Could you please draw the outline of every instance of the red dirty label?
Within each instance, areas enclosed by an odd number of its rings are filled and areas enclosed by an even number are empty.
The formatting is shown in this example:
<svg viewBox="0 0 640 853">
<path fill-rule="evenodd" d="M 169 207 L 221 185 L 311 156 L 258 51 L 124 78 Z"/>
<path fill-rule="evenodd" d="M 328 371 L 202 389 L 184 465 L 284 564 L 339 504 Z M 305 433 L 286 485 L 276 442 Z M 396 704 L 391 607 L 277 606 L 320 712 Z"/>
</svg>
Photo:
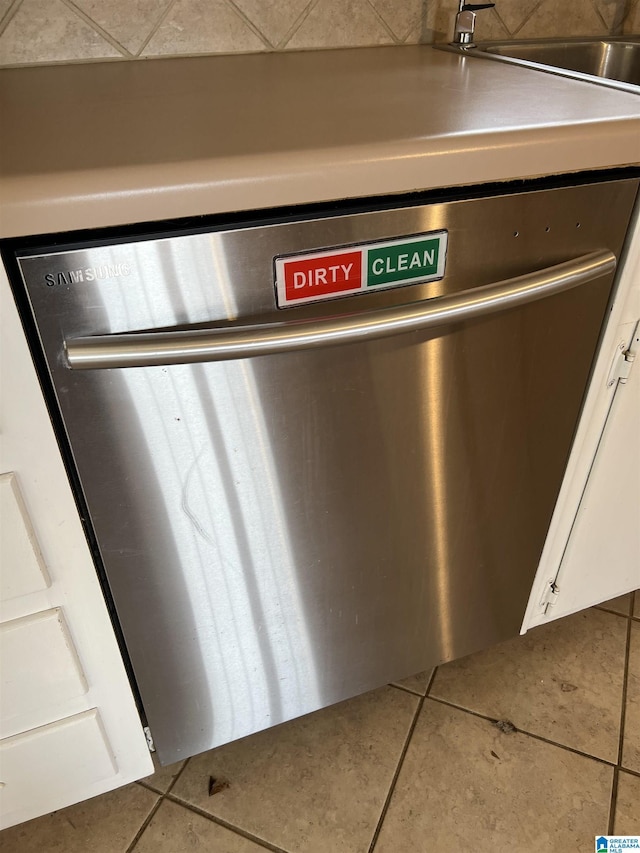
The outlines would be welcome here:
<svg viewBox="0 0 640 853">
<path fill-rule="evenodd" d="M 316 298 L 360 289 L 362 282 L 362 251 L 353 251 L 293 260 L 287 260 L 282 263 L 284 278 L 286 303 Z"/>
</svg>

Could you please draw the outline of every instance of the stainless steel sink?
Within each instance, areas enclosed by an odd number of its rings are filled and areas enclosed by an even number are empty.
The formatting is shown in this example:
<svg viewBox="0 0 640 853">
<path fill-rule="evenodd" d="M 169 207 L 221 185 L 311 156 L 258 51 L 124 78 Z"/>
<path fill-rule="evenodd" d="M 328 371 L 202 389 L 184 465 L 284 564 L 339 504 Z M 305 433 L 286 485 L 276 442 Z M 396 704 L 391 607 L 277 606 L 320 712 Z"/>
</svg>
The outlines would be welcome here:
<svg viewBox="0 0 640 853">
<path fill-rule="evenodd" d="M 467 47 L 450 48 L 468 55 L 474 55 L 522 65 L 553 73 L 599 83 L 626 90 L 640 93 L 640 36 L 633 35 L 625 37 L 609 37 L 605 38 L 499 42 L 483 43 Z"/>
<path fill-rule="evenodd" d="M 560 42 L 538 42 L 489 45 L 483 48 L 488 53 L 524 60 L 615 80 L 640 85 L 640 41 L 620 41 L 598 40 L 600 41 Z"/>
</svg>

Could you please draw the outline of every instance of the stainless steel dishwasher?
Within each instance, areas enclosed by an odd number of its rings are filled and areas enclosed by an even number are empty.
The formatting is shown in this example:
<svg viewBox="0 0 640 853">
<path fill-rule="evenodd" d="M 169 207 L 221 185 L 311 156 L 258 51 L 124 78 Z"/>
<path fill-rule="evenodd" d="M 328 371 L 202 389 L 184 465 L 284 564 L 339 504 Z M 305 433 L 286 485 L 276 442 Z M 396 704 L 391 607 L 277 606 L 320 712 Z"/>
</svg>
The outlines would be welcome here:
<svg viewBox="0 0 640 853">
<path fill-rule="evenodd" d="M 51 237 L 3 248 L 14 257 L 14 286 L 81 504 L 107 595 L 112 601 L 160 759 L 164 764 L 235 739 L 517 634 L 565 466 L 638 183 L 630 177 L 566 187 L 537 183 L 456 194 L 381 200 L 377 210 L 363 209 L 367 202 L 202 221 L 126 231 Z"/>
</svg>

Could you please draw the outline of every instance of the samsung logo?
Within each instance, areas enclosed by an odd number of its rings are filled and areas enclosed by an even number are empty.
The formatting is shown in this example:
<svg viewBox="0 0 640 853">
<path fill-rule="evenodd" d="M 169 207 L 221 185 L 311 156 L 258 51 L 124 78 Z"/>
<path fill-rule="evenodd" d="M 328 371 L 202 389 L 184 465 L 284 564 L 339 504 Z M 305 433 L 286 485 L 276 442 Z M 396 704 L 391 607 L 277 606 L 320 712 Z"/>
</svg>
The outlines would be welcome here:
<svg viewBox="0 0 640 853">
<path fill-rule="evenodd" d="M 67 285 L 129 276 L 131 272 L 130 264 L 125 263 L 112 265 L 102 265 L 95 267 L 90 267 L 62 272 L 45 274 L 44 279 L 47 286 L 52 287 L 56 285 Z"/>
</svg>

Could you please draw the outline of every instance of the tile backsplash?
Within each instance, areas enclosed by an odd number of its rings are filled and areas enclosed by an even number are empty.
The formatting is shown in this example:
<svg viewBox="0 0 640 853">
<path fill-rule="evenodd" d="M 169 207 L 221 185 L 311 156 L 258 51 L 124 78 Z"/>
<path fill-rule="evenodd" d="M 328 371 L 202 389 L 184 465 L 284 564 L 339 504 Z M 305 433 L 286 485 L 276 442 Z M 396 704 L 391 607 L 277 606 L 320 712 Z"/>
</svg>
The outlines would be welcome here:
<svg viewBox="0 0 640 853">
<path fill-rule="evenodd" d="M 0 0 L 0 65 L 13 65 L 141 58 L 165 55 L 185 55 L 438 42 L 450 40 L 458 0 Z M 496 7 L 478 13 L 477 39 L 493 39 L 618 34 L 640 30 L 640 0 L 497 0 Z"/>
</svg>

